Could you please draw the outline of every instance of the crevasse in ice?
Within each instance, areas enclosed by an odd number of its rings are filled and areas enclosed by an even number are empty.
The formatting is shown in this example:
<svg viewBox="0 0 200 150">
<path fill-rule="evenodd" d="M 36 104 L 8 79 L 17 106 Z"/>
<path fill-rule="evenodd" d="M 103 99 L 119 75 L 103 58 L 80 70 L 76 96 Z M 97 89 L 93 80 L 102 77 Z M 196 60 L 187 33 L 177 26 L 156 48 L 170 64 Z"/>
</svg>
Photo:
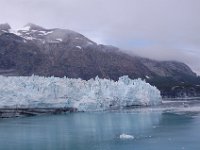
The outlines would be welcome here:
<svg viewBox="0 0 200 150">
<path fill-rule="evenodd" d="M 158 105 L 161 101 L 160 91 L 155 87 L 152 86 L 144 81 L 140 79 L 132 80 L 126 76 L 120 77 L 118 81 L 116 81 L 105 79 L 101 79 L 97 77 L 95 79 L 91 79 L 87 81 L 80 79 L 76 79 L 52 77 L 42 77 L 33 75 L 29 77 L 8 77 L 0 76 L 0 108 L 6 108 L 4 107 L 15 108 L 46 108 L 71 107 L 76 108 L 80 111 L 101 110 L 107 110 L 111 108 L 122 108 L 127 106 L 138 105 Z"/>
</svg>

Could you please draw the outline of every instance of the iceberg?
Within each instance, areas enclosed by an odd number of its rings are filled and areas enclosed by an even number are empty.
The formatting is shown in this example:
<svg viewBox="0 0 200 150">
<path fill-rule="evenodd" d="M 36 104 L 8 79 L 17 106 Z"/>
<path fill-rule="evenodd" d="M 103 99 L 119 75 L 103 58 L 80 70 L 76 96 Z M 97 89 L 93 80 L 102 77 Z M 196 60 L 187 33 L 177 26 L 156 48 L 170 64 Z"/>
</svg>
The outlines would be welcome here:
<svg viewBox="0 0 200 150">
<path fill-rule="evenodd" d="M 124 76 L 120 77 L 118 81 L 115 81 L 107 79 L 101 79 L 98 77 L 88 80 L 88 81 L 80 79 L 72 79 L 64 77 L 63 78 L 55 77 L 44 77 L 32 75 L 28 77 L 10 77 L 0 76 L 0 108 L 69 108 L 74 108 L 80 111 L 96 111 L 107 110 L 115 108 L 122 108 L 130 106 L 139 105 L 143 106 L 156 105 L 161 103 L 161 99 L 160 92 L 156 87 L 152 86 L 141 79 L 132 80 L 128 76 Z"/>
<path fill-rule="evenodd" d="M 120 139 L 134 139 L 134 136 L 126 134 L 124 134 L 124 133 L 120 135 Z"/>
</svg>

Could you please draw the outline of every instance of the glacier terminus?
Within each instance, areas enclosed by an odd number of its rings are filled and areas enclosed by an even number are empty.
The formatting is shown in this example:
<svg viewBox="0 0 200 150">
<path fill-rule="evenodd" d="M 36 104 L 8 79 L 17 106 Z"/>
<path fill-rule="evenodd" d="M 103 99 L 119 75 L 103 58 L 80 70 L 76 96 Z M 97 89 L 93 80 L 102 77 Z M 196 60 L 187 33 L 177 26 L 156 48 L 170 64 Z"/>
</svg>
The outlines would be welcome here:
<svg viewBox="0 0 200 150">
<path fill-rule="evenodd" d="M 144 81 L 140 79 L 133 80 L 125 76 L 120 77 L 118 81 L 115 81 L 107 79 L 101 79 L 97 77 L 88 81 L 80 79 L 76 79 L 52 77 L 43 77 L 33 75 L 29 77 L 8 77 L 0 76 L 0 107 L 3 108 L 59 108 L 68 107 L 77 109 L 79 111 L 95 111 L 108 110 L 114 108 L 122 108 L 137 105 L 141 106 L 156 105 L 160 103 L 161 101 L 160 91 L 155 87 L 152 86 Z"/>
</svg>

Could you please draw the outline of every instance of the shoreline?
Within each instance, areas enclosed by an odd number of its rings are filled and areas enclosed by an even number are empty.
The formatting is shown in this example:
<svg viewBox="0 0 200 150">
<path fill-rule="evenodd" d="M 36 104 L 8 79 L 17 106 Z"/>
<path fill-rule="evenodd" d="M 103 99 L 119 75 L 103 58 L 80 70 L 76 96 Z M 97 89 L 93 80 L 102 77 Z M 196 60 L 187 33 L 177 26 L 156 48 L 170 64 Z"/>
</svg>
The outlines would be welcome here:
<svg viewBox="0 0 200 150">
<path fill-rule="evenodd" d="M 25 117 L 41 115 L 50 114 L 59 114 L 68 113 L 77 112 L 77 109 L 73 108 L 0 108 L 0 118 L 8 118 L 23 117 L 23 116 Z"/>
<path fill-rule="evenodd" d="M 200 97 L 178 97 L 176 98 L 162 98 L 163 101 L 172 100 L 172 101 L 175 100 L 181 100 L 179 101 L 184 100 L 200 100 Z"/>
</svg>

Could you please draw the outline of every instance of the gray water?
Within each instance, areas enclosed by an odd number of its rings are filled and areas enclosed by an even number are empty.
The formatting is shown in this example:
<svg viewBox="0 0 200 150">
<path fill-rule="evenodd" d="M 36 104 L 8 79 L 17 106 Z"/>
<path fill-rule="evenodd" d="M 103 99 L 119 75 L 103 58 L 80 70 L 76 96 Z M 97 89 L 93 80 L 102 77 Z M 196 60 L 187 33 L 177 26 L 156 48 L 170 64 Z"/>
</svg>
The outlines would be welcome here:
<svg viewBox="0 0 200 150">
<path fill-rule="evenodd" d="M 200 150 L 200 114 L 197 112 L 184 112 L 178 113 L 159 110 L 154 111 L 146 110 L 142 111 L 115 112 L 83 113 L 74 113 L 63 115 L 56 115 L 42 116 L 18 118 L 0 119 L 0 150 L 162 150 L 180 150 L 184 149 L 191 150 Z M 135 139 L 120 139 L 119 137 L 122 133 L 133 135 Z"/>
</svg>

